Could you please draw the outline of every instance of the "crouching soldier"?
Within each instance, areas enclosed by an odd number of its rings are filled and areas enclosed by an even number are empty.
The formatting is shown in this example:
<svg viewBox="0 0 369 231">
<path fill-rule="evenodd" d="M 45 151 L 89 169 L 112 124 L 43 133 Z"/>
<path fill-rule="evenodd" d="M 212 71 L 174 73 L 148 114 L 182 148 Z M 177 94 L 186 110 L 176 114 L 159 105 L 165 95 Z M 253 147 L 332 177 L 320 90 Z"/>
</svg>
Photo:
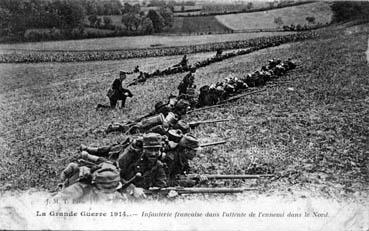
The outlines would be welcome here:
<svg viewBox="0 0 369 231">
<path fill-rule="evenodd" d="M 126 197 L 122 195 L 119 191 L 121 189 L 122 185 L 119 174 L 118 168 L 112 164 L 105 162 L 92 167 L 80 166 L 76 163 L 72 163 L 61 173 L 61 179 L 63 182 L 61 191 L 54 196 L 54 199 L 69 200 L 73 201 L 86 202 L 126 200 Z"/>
<path fill-rule="evenodd" d="M 167 181 L 163 163 L 160 161 L 162 153 L 163 141 L 161 135 L 154 133 L 147 133 L 142 138 L 142 143 L 138 143 L 135 145 L 129 146 L 119 157 L 117 162 L 121 170 L 120 173 L 123 183 L 128 181 L 133 182 L 127 187 L 128 193 L 136 197 L 136 198 L 145 197 L 144 190 L 142 189 L 147 189 L 151 187 L 166 187 L 166 181 Z"/>
<path fill-rule="evenodd" d="M 96 109 L 103 108 L 110 108 L 114 109 L 115 108 L 118 101 L 121 101 L 121 108 L 125 107 L 126 98 L 128 97 L 132 97 L 133 95 L 130 90 L 126 89 L 122 87 L 122 83 L 126 78 L 126 72 L 122 71 L 120 71 L 120 77 L 114 80 L 114 81 L 110 90 L 109 88 L 107 95 L 109 99 L 110 103 L 110 106 L 102 105 L 103 104 L 98 104 Z"/>
<path fill-rule="evenodd" d="M 184 77 L 180 83 L 178 87 L 179 92 L 179 96 L 183 94 L 187 94 L 188 92 L 187 93 L 188 88 L 193 87 L 194 83 L 194 78 L 195 80 L 194 74 L 196 70 L 194 69 L 193 69 L 185 76 Z"/>
</svg>

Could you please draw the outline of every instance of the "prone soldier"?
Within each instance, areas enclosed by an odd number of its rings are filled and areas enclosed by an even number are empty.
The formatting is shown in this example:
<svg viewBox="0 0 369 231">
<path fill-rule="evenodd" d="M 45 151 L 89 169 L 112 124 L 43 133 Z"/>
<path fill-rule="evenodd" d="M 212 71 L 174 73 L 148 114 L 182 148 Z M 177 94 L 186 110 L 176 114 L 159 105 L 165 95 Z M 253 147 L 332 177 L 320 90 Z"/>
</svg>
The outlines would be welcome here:
<svg viewBox="0 0 369 231">
<path fill-rule="evenodd" d="M 127 200 L 119 191 L 122 187 L 122 183 L 121 183 L 118 169 L 115 165 L 104 162 L 92 167 L 82 166 L 76 163 L 70 163 L 61 175 L 61 180 L 63 181 L 62 188 L 54 197 L 55 199 L 72 200 L 77 200 L 82 202 L 101 201 L 106 201 Z"/>
<path fill-rule="evenodd" d="M 138 142 L 134 145 L 129 146 L 119 157 L 117 161 L 118 165 L 121 169 L 120 173 L 123 183 L 134 177 L 139 173 L 140 177 L 134 179 L 127 189 L 132 194 L 136 197 L 145 197 L 143 189 L 147 189 L 151 187 L 166 187 L 167 178 L 164 169 L 163 164 L 160 160 L 162 154 L 163 142 L 161 135 L 154 133 L 150 133 L 143 135 L 142 142 Z"/>
</svg>

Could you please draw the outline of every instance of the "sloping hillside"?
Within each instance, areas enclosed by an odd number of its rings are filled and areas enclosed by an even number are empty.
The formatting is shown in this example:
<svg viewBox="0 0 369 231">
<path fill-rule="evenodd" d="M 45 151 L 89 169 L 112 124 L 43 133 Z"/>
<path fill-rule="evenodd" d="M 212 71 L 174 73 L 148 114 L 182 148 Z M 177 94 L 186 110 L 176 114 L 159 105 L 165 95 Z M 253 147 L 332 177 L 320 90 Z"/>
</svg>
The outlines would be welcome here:
<svg viewBox="0 0 369 231">
<path fill-rule="evenodd" d="M 266 29 L 276 29 L 284 25 L 298 24 L 303 25 L 308 23 L 306 17 L 315 17 L 315 24 L 320 23 L 325 24 L 330 22 L 332 18 L 332 12 L 328 2 L 318 2 L 314 3 L 308 4 L 298 6 L 288 7 L 280 9 L 265 11 L 250 13 L 246 13 L 223 15 L 214 16 L 218 21 L 227 27 L 234 30 L 239 31 L 247 30 Z M 276 18 L 280 18 L 282 20 L 281 25 L 276 24 L 275 21 Z"/>
</svg>

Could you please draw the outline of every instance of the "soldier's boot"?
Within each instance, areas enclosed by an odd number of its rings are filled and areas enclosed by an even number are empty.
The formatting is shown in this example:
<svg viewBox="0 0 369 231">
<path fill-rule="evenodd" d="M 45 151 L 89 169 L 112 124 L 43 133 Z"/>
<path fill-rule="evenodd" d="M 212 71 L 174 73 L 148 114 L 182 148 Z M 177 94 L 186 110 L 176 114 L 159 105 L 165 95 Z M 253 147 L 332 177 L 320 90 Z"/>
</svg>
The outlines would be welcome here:
<svg viewBox="0 0 369 231">
<path fill-rule="evenodd" d="M 99 154 L 99 148 L 95 147 L 87 147 L 85 151 L 89 153 L 90 154 L 95 155 Z"/>
<path fill-rule="evenodd" d="M 95 147 L 91 147 L 81 144 L 80 149 L 81 152 L 84 151 L 90 154 L 96 155 L 97 153 L 98 155 L 99 148 Z"/>
<path fill-rule="evenodd" d="M 82 144 L 81 143 L 79 150 L 79 151 L 83 152 L 81 151 L 86 151 L 87 147 L 86 145 Z"/>
</svg>

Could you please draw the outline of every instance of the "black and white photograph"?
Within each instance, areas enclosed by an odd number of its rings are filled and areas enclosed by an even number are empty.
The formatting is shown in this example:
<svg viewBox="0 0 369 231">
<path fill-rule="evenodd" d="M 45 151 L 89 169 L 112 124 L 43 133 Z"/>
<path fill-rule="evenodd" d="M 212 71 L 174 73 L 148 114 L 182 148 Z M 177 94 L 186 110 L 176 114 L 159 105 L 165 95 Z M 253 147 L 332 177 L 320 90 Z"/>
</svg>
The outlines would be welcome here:
<svg viewBox="0 0 369 231">
<path fill-rule="evenodd" d="M 0 0 L 0 230 L 296 230 L 369 231 L 369 1 L 247 0 Z"/>
</svg>

